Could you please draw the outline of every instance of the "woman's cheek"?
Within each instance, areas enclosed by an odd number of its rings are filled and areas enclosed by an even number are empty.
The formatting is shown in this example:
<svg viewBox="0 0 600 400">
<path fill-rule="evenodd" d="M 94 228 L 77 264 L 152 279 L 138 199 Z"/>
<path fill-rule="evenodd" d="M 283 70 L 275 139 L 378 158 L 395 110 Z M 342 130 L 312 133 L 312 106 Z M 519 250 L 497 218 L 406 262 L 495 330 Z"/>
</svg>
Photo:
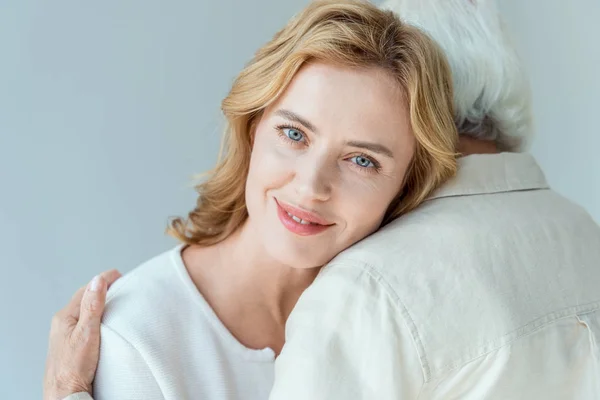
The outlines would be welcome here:
<svg viewBox="0 0 600 400">
<path fill-rule="evenodd" d="M 364 174 L 357 171 L 351 166 L 343 164 L 341 167 L 341 172 L 338 186 L 336 190 L 340 199 L 343 199 L 343 205 L 348 215 L 358 216 L 369 225 L 377 220 L 384 214 L 389 204 L 395 196 L 395 190 L 392 182 L 374 174 Z"/>
<path fill-rule="evenodd" d="M 271 179 L 281 179 L 292 172 L 297 164 L 301 156 L 301 152 L 295 149 L 286 148 L 285 145 L 272 143 L 261 147 L 260 152 L 255 152 L 254 156 L 258 156 L 257 163 L 257 169 L 263 177 Z"/>
<path fill-rule="evenodd" d="M 279 139 L 269 145 L 266 150 L 267 152 L 267 156 L 271 163 L 276 163 L 281 164 L 292 165 L 296 163 L 306 155 L 306 152 L 301 149 L 287 143 L 283 143 L 281 139 Z"/>
</svg>

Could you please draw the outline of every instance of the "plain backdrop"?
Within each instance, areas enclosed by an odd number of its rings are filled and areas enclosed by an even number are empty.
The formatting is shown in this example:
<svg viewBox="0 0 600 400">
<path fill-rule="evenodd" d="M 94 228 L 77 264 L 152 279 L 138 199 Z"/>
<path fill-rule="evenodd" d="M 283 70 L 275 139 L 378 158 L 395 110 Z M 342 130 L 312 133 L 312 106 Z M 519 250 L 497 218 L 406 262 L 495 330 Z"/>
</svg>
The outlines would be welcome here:
<svg viewBox="0 0 600 400">
<path fill-rule="evenodd" d="M 530 77 L 536 126 L 536 136 L 531 150 L 544 170 L 551 186 L 556 190 L 586 208 L 596 220 L 600 223 L 600 130 L 598 122 L 600 117 L 600 34 L 600 0 L 533 0 L 529 1 L 509 0 L 498 0 L 499 7 L 503 14 Z"/>
<path fill-rule="evenodd" d="M 0 0 L 0 354 L 0 399 L 40 399 L 50 317 L 66 303 L 74 291 L 100 271 L 115 267 L 126 273 L 141 262 L 171 247 L 175 242 L 163 234 L 169 216 L 185 214 L 193 205 L 196 197 L 190 185 L 192 175 L 210 168 L 216 160 L 222 125 L 219 106 L 234 77 L 258 47 L 269 39 L 308 0 L 205 0 L 169 2 L 165 0 L 83 1 Z M 501 6 L 532 79 L 538 133 L 533 149 L 555 189 L 584 206 L 600 221 L 600 161 L 597 155 L 600 142 L 596 124 L 600 102 L 600 49 L 595 40 L 600 37 L 600 3 L 596 0 L 555 0 L 535 1 L 501 0 Z"/>
</svg>

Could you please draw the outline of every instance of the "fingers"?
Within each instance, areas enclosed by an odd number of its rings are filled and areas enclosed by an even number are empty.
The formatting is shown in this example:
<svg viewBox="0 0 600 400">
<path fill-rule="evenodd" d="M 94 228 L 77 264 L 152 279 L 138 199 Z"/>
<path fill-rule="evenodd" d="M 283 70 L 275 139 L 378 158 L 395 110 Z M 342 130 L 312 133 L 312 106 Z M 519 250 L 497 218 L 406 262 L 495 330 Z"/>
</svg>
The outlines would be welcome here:
<svg viewBox="0 0 600 400">
<path fill-rule="evenodd" d="M 104 311 L 108 287 L 122 276 L 117 270 L 109 270 L 96 277 L 85 287 L 79 289 L 68 304 L 53 317 L 51 326 L 45 376 L 44 391 L 45 398 L 63 398 L 72 393 L 91 390 L 91 384 L 98 359 L 100 339 L 100 327 L 102 315 Z"/>
<path fill-rule="evenodd" d="M 91 281 L 87 286 L 81 287 L 74 295 L 68 304 L 63 311 L 67 318 L 72 318 L 72 320 L 76 322 L 80 318 L 80 314 L 82 302 L 85 293 L 88 288 L 91 284 Z M 106 284 L 107 290 L 115 281 L 121 277 L 121 273 L 114 269 L 101 273 L 99 276 L 103 279 Z"/>
<path fill-rule="evenodd" d="M 108 289 L 107 281 L 100 275 L 94 278 L 90 283 L 84 293 L 81 302 L 79 319 L 76 328 L 83 337 L 94 342 L 100 331 L 100 325 L 105 306 L 107 287 Z"/>
<path fill-rule="evenodd" d="M 76 321 L 79 317 L 80 307 L 82 299 L 86 289 L 85 285 L 84 287 L 79 288 L 73 296 L 70 301 L 67 305 L 63 310 L 65 317 L 74 319 Z"/>
<path fill-rule="evenodd" d="M 120 272 L 117 270 L 113 269 L 113 270 L 106 271 L 99 275 L 105 280 L 108 288 L 118 279 L 122 276 Z"/>
</svg>

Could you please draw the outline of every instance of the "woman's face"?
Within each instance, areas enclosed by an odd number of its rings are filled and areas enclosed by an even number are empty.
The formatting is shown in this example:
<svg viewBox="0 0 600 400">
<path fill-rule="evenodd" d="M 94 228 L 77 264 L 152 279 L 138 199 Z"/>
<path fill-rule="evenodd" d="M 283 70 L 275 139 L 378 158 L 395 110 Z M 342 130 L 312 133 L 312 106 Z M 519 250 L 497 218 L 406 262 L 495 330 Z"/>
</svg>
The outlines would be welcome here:
<svg viewBox="0 0 600 400">
<path fill-rule="evenodd" d="M 411 131 L 407 104 L 399 86 L 387 72 L 377 68 L 363 69 L 345 68 L 322 63 L 311 63 L 303 67 L 296 75 L 288 88 L 275 104 L 266 109 L 254 130 L 252 155 L 246 189 L 246 199 L 250 225 L 267 252 L 278 261 L 295 268 L 306 268 L 322 266 L 340 252 L 378 229 L 389 205 L 399 190 L 415 149 L 415 141 Z"/>
</svg>

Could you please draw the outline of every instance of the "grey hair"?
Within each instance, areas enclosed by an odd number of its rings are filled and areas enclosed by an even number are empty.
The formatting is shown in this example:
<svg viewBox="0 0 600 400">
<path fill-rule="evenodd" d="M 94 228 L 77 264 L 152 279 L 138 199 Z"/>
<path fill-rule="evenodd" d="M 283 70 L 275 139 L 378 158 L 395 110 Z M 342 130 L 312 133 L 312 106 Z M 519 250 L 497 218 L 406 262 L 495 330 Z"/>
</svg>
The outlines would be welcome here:
<svg viewBox="0 0 600 400">
<path fill-rule="evenodd" d="M 504 25 L 493 0 L 386 0 L 381 7 L 394 11 L 402 20 L 423 30 L 438 43 L 445 52 L 453 73 L 455 118 L 459 133 L 477 138 L 496 141 L 500 149 L 507 151 L 524 151 L 529 145 L 533 132 L 532 104 L 528 79 L 514 47 L 508 37 Z"/>
</svg>

